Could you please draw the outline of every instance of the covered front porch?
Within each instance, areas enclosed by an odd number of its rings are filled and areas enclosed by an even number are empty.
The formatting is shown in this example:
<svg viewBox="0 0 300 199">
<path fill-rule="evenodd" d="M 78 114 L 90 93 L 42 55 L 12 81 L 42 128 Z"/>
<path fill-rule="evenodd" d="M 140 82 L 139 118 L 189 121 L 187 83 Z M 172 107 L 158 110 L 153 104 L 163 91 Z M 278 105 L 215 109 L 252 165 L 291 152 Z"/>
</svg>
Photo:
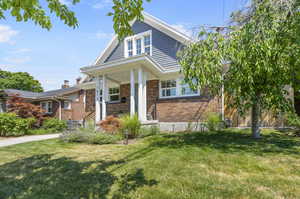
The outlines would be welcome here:
<svg viewBox="0 0 300 199">
<path fill-rule="evenodd" d="M 117 61 L 112 63 L 99 65 L 100 66 L 92 66 L 83 68 L 82 71 L 90 76 L 94 76 L 95 86 L 95 119 L 96 123 L 104 119 L 113 112 L 112 109 L 116 112 L 124 113 L 128 113 L 132 116 L 136 114 L 143 123 L 150 123 L 155 122 L 156 118 L 155 104 L 153 107 L 153 97 L 157 99 L 158 96 L 154 96 L 152 92 L 149 93 L 153 96 L 148 96 L 147 85 L 152 81 L 157 81 L 165 75 L 164 71 L 148 57 L 144 55 L 145 56 L 140 56 Z M 119 88 L 119 99 L 113 96 L 116 89 L 113 88 Z"/>
</svg>

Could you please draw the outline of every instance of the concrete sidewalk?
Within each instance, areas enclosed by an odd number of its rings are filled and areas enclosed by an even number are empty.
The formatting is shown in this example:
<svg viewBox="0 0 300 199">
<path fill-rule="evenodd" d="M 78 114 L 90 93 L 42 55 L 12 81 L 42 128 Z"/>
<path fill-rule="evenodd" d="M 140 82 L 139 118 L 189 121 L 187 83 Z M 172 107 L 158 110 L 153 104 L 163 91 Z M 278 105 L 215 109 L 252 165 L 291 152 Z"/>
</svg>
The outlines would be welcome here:
<svg viewBox="0 0 300 199">
<path fill-rule="evenodd" d="M 45 140 L 50 139 L 58 138 L 61 135 L 59 134 L 51 134 L 47 135 L 39 135 L 25 136 L 14 138 L 9 138 L 1 140 L 0 141 L 0 147 L 10 146 L 13 145 L 29 142 Z"/>
</svg>

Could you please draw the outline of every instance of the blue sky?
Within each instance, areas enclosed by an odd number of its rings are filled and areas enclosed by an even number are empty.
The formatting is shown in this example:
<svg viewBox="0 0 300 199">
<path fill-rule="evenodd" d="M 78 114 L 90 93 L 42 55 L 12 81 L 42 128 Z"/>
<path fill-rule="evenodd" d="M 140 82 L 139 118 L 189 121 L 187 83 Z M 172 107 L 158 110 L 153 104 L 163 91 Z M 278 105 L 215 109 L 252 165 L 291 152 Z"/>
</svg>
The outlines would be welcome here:
<svg viewBox="0 0 300 199">
<path fill-rule="evenodd" d="M 45 30 L 31 23 L 17 23 L 14 19 L 9 17 L 5 20 L 0 20 L 0 69 L 12 71 L 21 71 L 28 72 L 41 82 L 43 87 L 47 90 L 60 88 L 63 80 L 67 79 L 74 85 L 75 79 L 81 75 L 79 69 L 84 66 L 91 65 L 107 44 L 113 35 L 112 18 L 105 15 L 111 10 L 111 0 L 81 0 L 81 3 L 70 7 L 75 12 L 80 24 L 78 29 L 73 29 L 66 26 L 55 17 L 52 17 L 53 27 L 50 31 Z M 176 28 L 191 35 L 200 25 L 223 25 L 227 23 L 231 12 L 240 8 L 245 4 L 246 0 L 152 0 L 152 3 L 145 3 L 145 11 L 154 16 L 163 20 Z M 67 4 L 71 0 L 60 0 Z"/>
</svg>

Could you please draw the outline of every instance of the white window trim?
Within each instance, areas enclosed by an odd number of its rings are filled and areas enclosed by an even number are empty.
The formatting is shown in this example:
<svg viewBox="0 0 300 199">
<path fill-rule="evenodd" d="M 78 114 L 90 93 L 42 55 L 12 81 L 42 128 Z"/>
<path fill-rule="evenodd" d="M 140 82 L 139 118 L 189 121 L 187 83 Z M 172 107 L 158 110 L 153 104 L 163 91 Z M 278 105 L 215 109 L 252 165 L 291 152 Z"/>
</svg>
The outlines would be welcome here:
<svg viewBox="0 0 300 199">
<path fill-rule="evenodd" d="M 66 110 L 71 110 L 72 106 L 71 101 L 65 100 L 64 99 L 63 104 L 64 104 L 63 109 Z M 67 107 L 65 107 L 65 102 L 68 102 L 69 104 L 69 106 Z"/>
<path fill-rule="evenodd" d="M 133 52 L 131 57 L 136 56 L 137 56 L 136 51 L 136 41 L 137 39 L 141 39 L 141 46 L 142 50 L 141 54 L 145 54 L 144 37 L 148 35 L 150 36 L 150 56 L 152 56 L 152 30 L 151 30 L 144 32 L 128 37 L 124 39 L 124 57 L 126 58 L 130 57 L 128 55 L 128 45 L 127 41 L 130 40 L 132 40 L 133 49 L 132 50 Z"/>
<path fill-rule="evenodd" d="M 187 97 L 200 96 L 200 91 L 198 88 L 197 93 L 194 94 L 184 95 L 181 94 L 182 86 L 181 81 L 182 83 L 182 78 L 172 78 L 170 79 L 163 79 L 159 81 L 159 98 L 163 99 L 174 98 L 182 98 Z M 174 96 L 162 96 L 162 90 L 163 90 L 161 86 L 161 82 L 163 81 L 167 81 L 168 80 L 176 80 L 176 95 Z"/>
<path fill-rule="evenodd" d="M 42 101 L 44 102 L 40 102 L 40 106 L 42 109 L 42 103 L 46 103 L 46 111 L 45 109 L 46 113 L 50 114 L 53 113 L 53 102 L 51 101 Z M 51 110 L 51 112 L 47 111 L 49 110 L 49 103 L 51 103 L 52 112 Z"/>
<path fill-rule="evenodd" d="M 116 103 L 121 101 L 120 96 L 120 86 L 116 87 L 109 87 L 108 90 L 108 94 L 107 95 L 109 104 L 110 103 Z M 119 93 L 117 94 L 109 94 L 109 89 L 112 88 L 118 88 L 119 89 Z M 110 96 L 115 96 L 113 95 L 118 95 L 119 96 L 119 100 L 112 101 L 110 100 Z M 99 98 L 102 99 L 103 95 L 100 93 L 103 93 L 101 88 L 100 91 Z"/>
<path fill-rule="evenodd" d="M 109 103 L 110 102 L 120 102 L 120 87 L 112 87 L 107 90 L 111 89 L 118 88 L 119 93 L 118 91 L 118 93 L 111 94 L 108 92 Z M 115 95 L 119 96 L 119 100 L 113 100 L 115 101 L 111 100 L 111 96 L 117 96 Z"/>
</svg>

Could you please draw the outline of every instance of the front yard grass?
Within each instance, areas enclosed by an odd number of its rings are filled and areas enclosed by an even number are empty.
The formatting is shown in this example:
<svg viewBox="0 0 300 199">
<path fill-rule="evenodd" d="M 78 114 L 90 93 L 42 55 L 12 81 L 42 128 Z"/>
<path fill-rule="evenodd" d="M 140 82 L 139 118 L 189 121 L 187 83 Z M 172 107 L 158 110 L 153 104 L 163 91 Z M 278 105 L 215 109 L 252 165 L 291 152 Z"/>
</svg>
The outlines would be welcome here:
<svg viewBox="0 0 300 199">
<path fill-rule="evenodd" d="M 168 134 L 152 136 L 138 141 L 130 145 L 95 145 L 63 143 L 59 140 L 52 140 L 22 144 L 10 147 L 0 148 L 0 199 L 7 199 L 71 199 L 75 198 L 94 199 L 181 199 L 228 198 L 300 198 L 300 138 L 289 136 L 274 130 L 265 131 L 262 139 L 257 141 L 253 140 L 248 131 L 236 130 L 228 130 L 223 132 L 180 134 Z"/>
</svg>

